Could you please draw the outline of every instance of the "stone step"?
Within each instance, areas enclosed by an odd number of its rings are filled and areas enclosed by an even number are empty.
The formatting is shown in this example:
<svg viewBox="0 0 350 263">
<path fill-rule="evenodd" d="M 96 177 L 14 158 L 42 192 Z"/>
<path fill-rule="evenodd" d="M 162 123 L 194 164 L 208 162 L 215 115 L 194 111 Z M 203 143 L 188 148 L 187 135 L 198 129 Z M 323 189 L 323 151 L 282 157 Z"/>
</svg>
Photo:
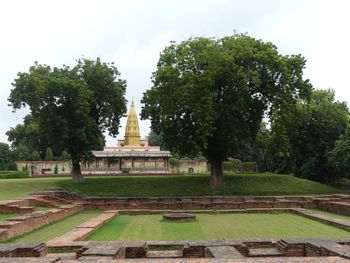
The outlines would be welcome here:
<svg viewBox="0 0 350 263">
<path fill-rule="evenodd" d="M 90 247 L 89 249 L 82 253 L 82 257 L 93 256 L 94 256 L 115 257 L 120 251 L 121 247 L 120 246 L 116 244 L 111 244 L 113 245 L 98 245 Z"/>
<path fill-rule="evenodd" d="M 249 251 L 248 256 L 251 257 L 281 257 L 283 254 L 277 249 L 279 248 L 256 248 L 254 249 L 249 249 Z"/>
<path fill-rule="evenodd" d="M 233 247 L 229 246 L 209 246 L 211 247 L 207 247 L 207 249 L 211 254 L 214 258 L 227 259 L 237 259 L 244 258 L 244 256 L 237 250 Z"/>
<path fill-rule="evenodd" d="M 159 251 L 155 250 L 151 250 L 146 252 L 146 257 L 149 258 L 181 258 L 183 257 L 183 253 L 182 250 L 165 250 Z"/>
</svg>

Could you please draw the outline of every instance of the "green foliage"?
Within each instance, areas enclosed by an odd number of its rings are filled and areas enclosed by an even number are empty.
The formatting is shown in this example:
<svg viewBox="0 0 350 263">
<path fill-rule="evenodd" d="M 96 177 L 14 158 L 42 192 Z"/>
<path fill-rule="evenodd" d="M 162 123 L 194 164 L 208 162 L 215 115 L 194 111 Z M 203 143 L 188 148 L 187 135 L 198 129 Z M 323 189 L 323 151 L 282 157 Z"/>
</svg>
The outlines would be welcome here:
<svg viewBox="0 0 350 263">
<path fill-rule="evenodd" d="M 45 161 L 52 161 L 54 159 L 52 150 L 49 146 L 46 150 L 45 157 Z"/>
<path fill-rule="evenodd" d="M 107 131 L 111 135 L 117 135 L 121 117 L 126 113 L 126 102 L 124 96 L 127 82 L 118 78 L 120 73 L 113 64 L 103 63 L 99 58 L 95 61 L 84 59 L 78 60 L 77 65 L 72 68 L 65 66 L 58 68 L 36 63 L 30 68 L 28 73 L 20 72 L 14 82 L 9 99 L 11 106 L 16 110 L 28 106 L 42 136 L 47 139 L 47 143 L 57 152 L 67 149 L 71 157 L 73 166 L 73 177 L 76 182 L 82 182 L 82 178 L 79 163 L 81 159 L 87 157 L 92 150 L 102 149 L 104 142 L 103 132 Z"/>
<path fill-rule="evenodd" d="M 243 161 L 244 163 L 249 162 L 254 162 L 258 167 L 260 172 L 269 171 L 270 167 L 267 159 L 266 158 L 268 149 L 268 145 L 270 141 L 271 133 L 267 127 L 267 123 L 263 121 L 261 124 L 255 139 L 241 142 L 236 154 L 235 153 L 235 157 Z M 248 169 L 252 171 L 257 170 L 255 166 L 254 169 Z"/>
<path fill-rule="evenodd" d="M 175 158 L 170 158 L 170 160 L 169 161 L 172 166 L 177 166 L 179 163 L 179 159 Z"/>
<path fill-rule="evenodd" d="M 141 115 L 143 119 L 150 119 L 153 131 L 162 135 L 165 146 L 169 149 L 182 155 L 202 153 L 212 165 L 212 178 L 222 178 L 221 164 L 224 159 L 234 155 L 240 146 L 240 142 L 253 140 L 258 132 L 263 116 L 293 103 L 298 99 L 306 97 L 310 90 L 311 86 L 307 81 L 303 80 L 303 70 L 305 63 L 305 59 L 299 55 L 283 56 L 278 53 L 276 46 L 268 42 L 264 42 L 245 35 L 238 34 L 219 39 L 207 38 L 192 38 L 177 44 L 173 43 L 162 51 L 156 70 L 153 75 L 153 87 L 145 92 L 142 101 L 144 105 Z M 215 179 L 213 187 L 222 186 L 223 180 Z"/>
<path fill-rule="evenodd" d="M 28 178 L 29 175 L 27 171 L 0 171 L 0 179 L 7 179 L 24 178 Z"/>
<path fill-rule="evenodd" d="M 345 134 L 340 137 L 336 142 L 334 149 L 333 149 L 329 152 L 328 159 L 329 162 L 331 167 L 335 170 L 335 176 L 339 177 L 339 178 L 343 177 L 350 178 L 350 128 L 348 127 Z"/>
<path fill-rule="evenodd" d="M 223 162 L 223 169 L 224 171 L 228 171 L 237 173 L 241 171 L 242 171 L 242 164 L 241 160 L 237 159 L 231 159 L 233 160 Z"/>
<path fill-rule="evenodd" d="M 347 106 L 345 102 L 336 101 L 332 90 L 314 90 L 311 95 L 310 99 L 307 103 L 303 102 L 298 103 L 295 108 L 290 108 L 288 111 L 276 113 L 273 117 L 271 141 L 269 147 L 269 156 L 271 163 L 278 164 L 284 163 L 284 169 L 275 169 L 274 171 L 286 172 L 291 171 L 298 176 L 324 182 L 334 183 L 337 177 L 330 165 L 328 158 L 329 153 L 334 148 L 336 140 L 344 133 L 349 121 L 349 114 Z"/>
<path fill-rule="evenodd" d="M 242 172 L 245 173 L 254 173 L 258 172 L 258 166 L 256 162 L 242 162 Z"/>
<path fill-rule="evenodd" d="M 14 162 L 14 155 L 10 148 L 8 144 L 0 142 L 0 171 L 3 170 L 16 170 L 16 166 Z"/>
<path fill-rule="evenodd" d="M 55 165 L 54 170 L 54 174 L 58 174 L 58 167 L 59 166 Z"/>
<path fill-rule="evenodd" d="M 232 160 L 223 162 L 223 170 L 227 172 L 246 173 L 256 173 L 257 171 L 257 163 L 255 162 L 243 162 L 240 160 L 236 159 L 232 159 Z"/>
<path fill-rule="evenodd" d="M 38 151 L 35 151 L 31 154 L 30 159 L 30 160 L 35 161 L 40 161 L 41 160 L 40 155 Z"/>
<path fill-rule="evenodd" d="M 18 124 L 15 128 L 11 128 L 6 134 L 8 136 L 8 140 L 11 142 L 11 146 L 16 154 L 16 160 L 30 160 L 30 153 L 36 151 L 44 155 L 48 144 L 47 139 L 44 135 L 39 128 L 39 124 L 32 114 L 29 114 L 25 116 L 23 124 Z"/>
<path fill-rule="evenodd" d="M 59 158 L 59 160 L 70 160 L 71 159 L 69 153 L 65 150 L 63 150 Z"/>
<path fill-rule="evenodd" d="M 20 143 L 13 151 L 14 160 L 30 160 L 31 158 L 31 153 L 28 147 L 24 144 Z"/>
<path fill-rule="evenodd" d="M 148 135 L 147 137 L 149 144 L 149 145 L 154 146 L 161 146 L 163 142 L 162 139 L 162 137 L 153 131 L 151 130 Z"/>
</svg>

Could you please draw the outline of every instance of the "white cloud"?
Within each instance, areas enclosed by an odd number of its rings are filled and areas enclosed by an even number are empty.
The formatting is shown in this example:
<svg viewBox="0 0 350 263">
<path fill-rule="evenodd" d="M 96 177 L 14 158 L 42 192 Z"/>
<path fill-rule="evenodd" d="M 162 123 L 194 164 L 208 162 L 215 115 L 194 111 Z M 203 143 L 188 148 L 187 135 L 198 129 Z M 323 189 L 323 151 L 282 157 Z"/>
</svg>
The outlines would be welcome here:
<svg viewBox="0 0 350 263">
<path fill-rule="evenodd" d="M 305 74 L 317 88 L 334 88 L 338 98 L 349 101 L 349 93 L 347 89 L 347 62 L 350 58 L 348 27 L 350 23 L 349 10 L 350 2 L 338 0 L 331 1 L 273 0 L 260 1 L 256 0 L 241 1 L 219 0 L 184 0 L 172 1 L 168 0 L 120 1 L 84 1 L 80 0 L 70 1 L 40 1 L 36 0 L 26 1 L 13 0 L 0 2 L 0 141 L 7 141 L 5 133 L 9 127 L 21 122 L 24 112 L 12 114 L 7 101 L 13 81 L 18 71 L 27 71 L 34 61 L 56 66 L 73 64 L 75 60 L 83 55 L 89 58 L 102 57 L 103 60 L 115 62 L 123 78 L 127 80 L 127 99 L 134 97 L 138 113 L 141 111 L 140 101 L 145 90 L 151 86 L 150 76 L 155 69 L 160 52 L 171 40 L 180 41 L 192 36 L 220 36 L 232 34 L 235 29 L 239 32 L 246 32 L 255 37 L 275 43 L 283 54 L 302 53 L 308 61 Z M 149 130 L 149 122 L 141 122 L 142 135 L 146 135 Z M 108 144 L 115 144 L 114 139 L 108 138 Z M 124 134 L 124 127 L 119 131 Z"/>
</svg>

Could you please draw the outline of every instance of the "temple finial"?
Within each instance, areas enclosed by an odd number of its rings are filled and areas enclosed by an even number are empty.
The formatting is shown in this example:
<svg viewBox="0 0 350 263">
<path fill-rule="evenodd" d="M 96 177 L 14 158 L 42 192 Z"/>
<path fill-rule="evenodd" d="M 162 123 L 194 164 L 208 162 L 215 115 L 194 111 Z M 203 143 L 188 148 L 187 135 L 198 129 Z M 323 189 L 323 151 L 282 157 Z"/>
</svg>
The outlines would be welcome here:
<svg viewBox="0 0 350 263">
<path fill-rule="evenodd" d="M 125 146 L 139 146 L 140 144 L 140 134 L 138 122 L 138 119 L 134 104 L 132 98 L 132 103 L 130 108 L 128 116 L 127 121 L 125 132 Z"/>
</svg>

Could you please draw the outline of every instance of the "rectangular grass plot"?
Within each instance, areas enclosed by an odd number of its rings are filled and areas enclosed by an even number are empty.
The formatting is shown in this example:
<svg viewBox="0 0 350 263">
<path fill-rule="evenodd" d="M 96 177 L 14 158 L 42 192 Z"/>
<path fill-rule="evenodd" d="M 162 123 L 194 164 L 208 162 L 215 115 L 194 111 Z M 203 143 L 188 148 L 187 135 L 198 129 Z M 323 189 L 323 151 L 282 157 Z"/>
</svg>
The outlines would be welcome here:
<svg viewBox="0 0 350 263">
<path fill-rule="evenodd" d="M 110 221 L 89 236 L 88 235 L 87 240 L 190 240 L 242 238 L 341 238 L 350 237 L 350 232 L 339 228 L 297 215 L 285 213 L 259 213 L 255 214 L 245 213 L 241 214 L 197 214 L 197 219 L 189 222 L 172 222 L 163 220 L 162 215 L 122 215 L 116 216 Z"/>
</svg>

